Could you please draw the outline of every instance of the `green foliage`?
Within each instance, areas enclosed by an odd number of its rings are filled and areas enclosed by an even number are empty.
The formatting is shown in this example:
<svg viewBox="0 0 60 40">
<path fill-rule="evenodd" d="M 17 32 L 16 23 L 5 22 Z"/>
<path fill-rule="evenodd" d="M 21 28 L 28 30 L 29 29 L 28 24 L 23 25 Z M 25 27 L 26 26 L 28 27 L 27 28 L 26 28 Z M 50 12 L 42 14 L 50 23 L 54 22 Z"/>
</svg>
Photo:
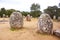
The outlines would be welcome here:
<svg viewBox="0 0 60 40">
<path fill-rule="evenodd" d="M 0 16 L 3 17 L 3 14 L 8 15 L 10 18 L 11 13 L 16 11 L 19 12 L 20 12 L 19 10 L 11 9 L 6 10 L 5 8 L 1 8 L 0 12 Z M 21 12 L 22 14 L 22 15 L 27 16 L 27 14 L 30 14 L 30 12 L 26 12 L 25 11 Z"/>
<path fill-rule="evenodd" d="M 31 16 L 35 17 L 39 17 L 41 13 L 41 11 L 31 11 Z"/>
<path fill-rule="evenodd" d="M 11 31 L 15 31 L 17 29 L 14 28 L 10 28 Z"/>
<path fill-rule="evenodd" d="M 40 5 L 38 4 L 33 3 L 30 9 L 32 10 L 30 11 L 39 11 L 40 9 Z"/>
<path fill-rule="evenodd" d="M 6 14 L 6 9 L 5 8 L 1 8 L 0 12 L 0 16 L 3 17 L 3 14 Z"/>
<path fill-rule="evenodd" d="M 44 10 L 44 12 L 49 14 L 51 17 L 52 19 L 55 14 L 56 18 L 59 16 L 60 16 L 60 8 L 59 8 L 56 6 L 48 6 L 48 8 Z"/>
<path fill-rule="evenodd" d="M 6 10 L 5 8 L 1 8 L 0 12 L 0 16 L 3 17 L 3 14 L 8 15 L 10 18 L 11 13 L 15 11 L 17 11 L 19 10 L 11 9 Z"/>
<path fill-rule="evenodd" d="M 27 16 L 27 14 L 29 14 L 33 17 L 37 17 L 41 15 L 39 14 L 43 13 L 40 11 L 40 5 L 38 4 L 33 3 L 30 8 L 31 12 L 24 12 L 26 11 L 21 12 L 23 14 L 21 15 Z M 52 19 L 54 15 L 55 15 L 57 19 L 59 15 L 60 17 L 60 8 L 57 7 L 58 6 L 48 6 L 48 8 L 44 9 L 44 12 L 49 14 L 51 17 Z M 1 8 L 0 11 L 0 15 L 2 18 L 3 14 L 4 14 L 9 16 L 10 18 L 11 13 L 15 11 L 20 12 L 20 11 L 19 10 L 11 9 L 6 10 L 5 8 Z M 59 2 L 59 7 L 60 7 L 60 3 Z"/>
<path fill-rule="evenodd" d="M 39 4 L 35 4 L 33 3 L 30 9 L 31 9 L 31 12 L 24 12 L 26 11 L 21 12 L 23 14 L 21 15 L 27 16 L 27 14 L 29 14 L 33 17 L 37 17 L 40 16 L 41 11 L 40 10 L 40 5 Z M 19 10 L 11 9 L 6 10 L 5 8 L 1 8 L 0 12 L 0 16 L 3 17 L 3 14 L 8 15 L 10 18 L 11 13 L 15 11 L 20 12 L 20 11 Z"/>
<path fill-rule="evenodd" d="M 11 13 L 17 10 L 12 9 L 9 9 L 8 11 L 7 9 L 7 13 L 6 16 L 7 14 L 10 18 Z"/>
<path fill-rule="evenodd" d="M 33 3 L 31 6 L 30 10 L 31 8 L 31 10 L 30 14 L 34 17 L 36 17 L 40 16 L 41 11 L 40 10 L 40 5 L 38 4 Z"/>
<path fill-rule="evenodd" d="M 23 11 L 22 13 L 21 11 L 22 15 L 27 16 L 27 14 L 31 14 L 28 12 Z"/>
</svg>

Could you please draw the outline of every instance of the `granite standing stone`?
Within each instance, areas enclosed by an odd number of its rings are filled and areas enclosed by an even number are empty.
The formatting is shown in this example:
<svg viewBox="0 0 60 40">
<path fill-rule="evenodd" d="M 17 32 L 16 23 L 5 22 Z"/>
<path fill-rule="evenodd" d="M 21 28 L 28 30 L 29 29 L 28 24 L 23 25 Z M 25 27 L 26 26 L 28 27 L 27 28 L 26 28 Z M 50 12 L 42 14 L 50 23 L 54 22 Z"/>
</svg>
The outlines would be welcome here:
<svg viewBox="0 0 60 40">
<path fill-rule="evenodd" d="M 17 12 L 13 12 L 10 17 L 10 24 L 11 28 L 19 28 L 23 27 L 23 18 L 21 13 Z"/>
<path fill-rule="evenodd" d="M 53 24 L 49 15 L 45 13 L 41 14 L 41 16 L 39 17 L 38 24 L 38 29 L 40 33 L 44 33 L 51 34 L 52 33 L 53 25 Z"/>
<path fill-rule="evenodd" d="M 3 14 L 3 18 L 5 18 L 5 16 L 7 15 Z"/>
</svg>

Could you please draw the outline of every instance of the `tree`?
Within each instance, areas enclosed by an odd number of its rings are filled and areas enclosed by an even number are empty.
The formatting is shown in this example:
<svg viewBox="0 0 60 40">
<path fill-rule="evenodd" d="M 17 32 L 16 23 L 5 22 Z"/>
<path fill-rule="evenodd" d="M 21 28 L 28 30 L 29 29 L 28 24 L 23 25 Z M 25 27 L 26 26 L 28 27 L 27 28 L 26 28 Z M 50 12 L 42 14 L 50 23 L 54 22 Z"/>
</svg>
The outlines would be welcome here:
<svg viewBox="0 0 60 40">
<path fill-rule="evenodd" d="M 10 18 L 11 13 L 17 10 L 14 9 L 11 9 L 7 10 L 6 16 L 7 14 Z"/>
<path fill-rule="evenodd" d="M 4 13 L 6 16 L 6 9 L 5 8 L 1 8 L 0 15 L 2 18 Z"/>
<path fill-rule="evenodd" d="M 31 15 L 34 17 L 38 17 L 39 16 L 41 11 L 40 10 L 40 5 L 38 4 L 33 3 L 31 6 L 30 11 L 31 9 Z"/>
<path fill-rule="evenodd" d="M 22 13 L 21 11 L 22 15 L 27 16 L 27 14 L 31 14 L 28 12 L 23 11 Z"/>
<path fill-rule="evenodd" d="M 5 8 L 1 8 L 0 12 L 0 16 L 3 17 L 3 14 L 8 15 L 10 18 L 11 13 L 16 11 L 19 12 L 21 12 L 19 10 L 11 9 L 6 10 Z"/>
<path fill-rule="evenodd" d="M 54 12 L 53 11 L 53 7 L 49 6 L 48 8 L 43 11 L 51 16 L 51 18 L 53 18 Z"/>
<path fill-rule="evenodd" d="M 48 8 L 44 10 L 44 12 L 49 14 L 51 17 L 52 19 L 55 14 L 56 18 L 59 16 L 60 16 L 60 8 L 59 8 L 56 6 L 48 6 Z"/>
<path fill-rule="evenodd" d="M 40 10 L 40 5 L 39 4 L 35 4 L 33 3 L 31 7 L 31 11 L 36 11 Z"/>
</svg>

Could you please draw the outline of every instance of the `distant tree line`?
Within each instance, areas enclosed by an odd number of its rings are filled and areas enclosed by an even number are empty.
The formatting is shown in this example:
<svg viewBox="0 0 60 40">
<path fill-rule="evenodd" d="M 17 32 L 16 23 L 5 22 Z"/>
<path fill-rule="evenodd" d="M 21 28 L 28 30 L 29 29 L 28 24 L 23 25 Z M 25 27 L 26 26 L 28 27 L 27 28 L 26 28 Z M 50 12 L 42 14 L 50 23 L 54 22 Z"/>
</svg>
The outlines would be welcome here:
<svg viewBox="0 0 60 40">
<path fill-rule="evenodd" d="M 50 15 L 53 20 L 53 16 L 56 16 L 56 20 L 60 15 L 60 8 L 59 8 L 56 6 L 48 6 L 48 8 L 43 10 L 45 11 L 44 12 Z"/>
<path fill-rule="evenodd" d="M 41 12 L 40 9 L 40 5 L 38 4 L 33 3 L 30 8 L 31 10 L 31 12 L 22 11 L 22 12 L 18 10 L 12 9 L 10 9 L 6 10 L 5 8 L 1 8 L 0 11 L 0 17 L 3 17 L 3 14 L 8 15 L 10 18 L 11 13 L 17 11 L 22 13 L 22 15 L 27 16 L 27 14 L 29 14 L 33 17 L 38 17 L 39 16 Z"/>
<path fill-rule="evenodd" d="M 11 9 L 6 10 L 5 8 L 1 8 L 0 11 L 0 17 L 3 17 L 3 14 L 8 15 L 9 18 L 11 14 L 11 13 L 17 10 Z"/>
<path fill-rule="evenodd" d="M 33 3 L 30 8 L 31 11 L 30 12 L 22 11 L 22 12 L 18 10 L 12 9 L 8 9 L 8 10 L 4 8 L 1 8 L 0 11 L 0 17 L 3 17 L 3 14 L 8 15 L 10 18 L 11 13 L 16 11 L 22 13 L 22 15 L 27 16 L 27 14 L 29 14 L 33 17 L 39 17 L 42 12 L 40 10 L 40 5 L 36 3 L 37 4 Z M 44 13 L 48 13 L 51 17 L 52 19 L 55 14 L 56 18 L 59 16 L 60 16 L 60 4 L 59 2 L 59 7 L 55 5 L 56 6 L 48 6 L 45 10 L 44 8 Z"/>
</svg>

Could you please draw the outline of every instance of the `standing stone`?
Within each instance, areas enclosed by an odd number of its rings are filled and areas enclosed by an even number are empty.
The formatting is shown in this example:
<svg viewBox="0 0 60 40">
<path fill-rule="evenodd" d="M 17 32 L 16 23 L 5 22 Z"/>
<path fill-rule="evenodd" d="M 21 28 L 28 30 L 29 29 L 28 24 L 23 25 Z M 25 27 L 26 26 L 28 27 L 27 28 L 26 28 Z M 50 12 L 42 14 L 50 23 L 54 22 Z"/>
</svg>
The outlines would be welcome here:
<svg viewBox="0 0 60 40">
<path fill-rule="evenodd" d="M 49 15 L 45 13 L 43 14 L 41 14 L 40 18 L 39 16 L 38 25 L 38 29 L 40 33 L 45 33 L 49 34 L 52 33 L 53 24 Z"/>
<path fill-rule="evenodd" d="M 60 21 L 60 17 L 58 17 L 58 21 Z"/>
<path fill-rule="evenodd" d="M 26 17 L 27 22 L 28 21 L 31 21 L 31 16 L 28 14 Z"/>
<path fill-rule="evenodd" d="M 21 13 L 17 12 L 13 12 L 10 17 L 10 24 L 11 28 L 17 28 L 15 29 L 23 27 L 23 18 Z"/>
<path fill-rule="evenodd" d="M 54 21 L 56 18 L 55 14 L 53 17 Z"/>
<path fill-rule="evenodd" d="M 5 18 L 5 14 L 3 14 L 3 18 Z"/>
<path fill-rule="evenodd" d="M 7 15 L 3 14 L 3 21 L 5 21 L 5 16 Z"/>
</svg>

